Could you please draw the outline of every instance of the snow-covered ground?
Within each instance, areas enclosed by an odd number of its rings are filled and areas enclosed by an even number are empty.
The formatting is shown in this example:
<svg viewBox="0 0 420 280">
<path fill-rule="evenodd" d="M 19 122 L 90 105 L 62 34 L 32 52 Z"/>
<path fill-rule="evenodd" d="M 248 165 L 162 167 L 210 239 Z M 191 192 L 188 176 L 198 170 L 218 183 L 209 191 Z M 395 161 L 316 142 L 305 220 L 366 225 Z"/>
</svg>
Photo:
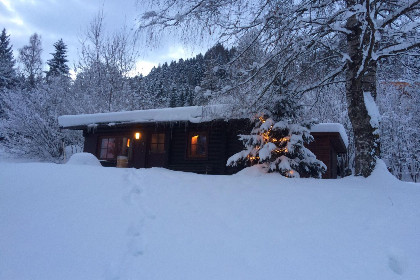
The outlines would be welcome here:
<svg viewBox="0 0 420 280">
<path fill-rule="evenodd" d="M 201 279 L 251 280 L 276 279 L 340 280 L 349 279 L 420 279 L 420 184 L 400 182 L 388 173 L 382 163 L 372 176 L 368 179 L 351 177 L 337 180 L 287 179 L 275 174 L 263 175 L 258 168 L 249 168 L 234 176 L 211 176 L 169 171 L 164 169 L 127 169 L 105 168 L 92 165 L 86 160 L 62 165 L 43 163 L 12 163 L 0 162 L 0 279 L 40 279 L 44 280 L 107 279 Z"/>
</svg>

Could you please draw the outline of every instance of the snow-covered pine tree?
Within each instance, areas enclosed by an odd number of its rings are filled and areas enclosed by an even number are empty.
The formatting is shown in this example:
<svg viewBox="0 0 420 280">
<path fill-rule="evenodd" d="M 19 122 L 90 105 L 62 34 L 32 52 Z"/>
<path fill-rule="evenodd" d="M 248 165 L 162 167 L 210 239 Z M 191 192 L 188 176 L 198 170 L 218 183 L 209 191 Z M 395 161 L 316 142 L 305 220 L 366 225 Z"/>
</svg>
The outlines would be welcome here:
<svg viewBox="0 0 420 280">
<path fill-rule="evenodd" d="M 0 88 L 12 88 L 14 84 L 16 78 L 15 63 L 13 56 L 12 46 L 10 44 L 10 36 L 6 34 L 6 30 L 4 28 L 0 35 Z"/>
<path fill-rule="evenodd" d="M 54 55 L 53 56 L 53 58 L 47 61 L 48 67 L 49 65 L 49 70 L 46 75 L 47 79 L 53 76 L 68 76 L 69 74 L 69 68 L 67 64 L 68 61 L 66 57 L 67 57 L 67 47 L 65 43 L 64 43 L 62 39 L 61 39 L 54 44 L 55 52 L 50 54 Z"/>
<path fill-rule="evenodd" d="M 286 177 L 311 177 L 320 178 L 322 174 L 326 171 L 326 165 L 317 159 L 313 153 L 303 145 L 310 142 L 314 139 L 310 134 L 310 129 L 314 122 L 312 121 L 296 122 L 296 118 L 299 107 L 291 97 L 285 97 L 277 101 L 270 113 L 255 119 L 255 125 L 250 135 L 239 135 L 246 149 L 234 155 L 228 159 L 227 165 L 234 166 L 238 164 L 248 163 L 252 164 L 263 164 L 266 168 L 268 172 L 277 172 Z"/>
</svg>

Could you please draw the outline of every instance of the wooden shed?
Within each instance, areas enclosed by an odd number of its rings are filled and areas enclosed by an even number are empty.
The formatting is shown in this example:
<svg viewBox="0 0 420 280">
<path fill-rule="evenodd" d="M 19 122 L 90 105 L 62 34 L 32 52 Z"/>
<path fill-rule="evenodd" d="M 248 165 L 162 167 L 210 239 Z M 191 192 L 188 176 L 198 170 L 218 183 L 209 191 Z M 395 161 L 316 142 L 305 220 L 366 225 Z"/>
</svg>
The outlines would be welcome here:
<svg viewBox="0 0 420 280">
<path fill-rule="evenodd" d="M 64 128 L 83 130 L 84 140 L 84 151 L 96 155 L 104 166 L 116 166 L 118 159 L 124 159 L 128 161 L 128 167 L 142 168 L 157 167 L 162 167 L 174 170 L 208 174 L 233 174 L 244 167 L 226 167 L 227 159 L 232 155 L 242 150 L 244 145 L 238 140 L 238 134 L 248 134 L 252 126 L 248 119 L 230 119 L 223 115 L 224 110 L 219 106 L 193 107 L 184 107 L 146 110 L 66 116 L 59 117 L 60 126 Z M 323 178 L 337 178 L 337 154 L 347 152 L 343 134 L 339 129 L 341 125 L 332 123 L 328 126 L 319 125 L 318 131 L 313 133 L 315 140 L 308 148 L 321 160 L 327 165 L 328 171 Z"/>
</svg>

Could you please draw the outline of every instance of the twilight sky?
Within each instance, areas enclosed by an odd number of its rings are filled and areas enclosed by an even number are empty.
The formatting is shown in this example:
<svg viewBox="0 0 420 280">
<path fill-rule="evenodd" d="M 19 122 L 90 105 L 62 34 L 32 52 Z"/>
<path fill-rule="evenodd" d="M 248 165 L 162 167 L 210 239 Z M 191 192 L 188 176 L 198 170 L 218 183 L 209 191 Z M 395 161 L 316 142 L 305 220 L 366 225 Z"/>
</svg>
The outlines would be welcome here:
<svg viewBox="0 0 420 280">
<path fill-rule="evenodd" d="M 68 47 L 69 67 L 73 68 L 74 62 L 78 59 L 79 39 L 83 37 L 83 33 L 92 19 L 99 11 L 103 7 L 105 19 L 105 27 L 107 32 L 112 32 L 121 28 L 124 23 L 129 27 L 134 26 L 135 20 L 142 7 L 136 6 L 136 0 L 0 0 L 0 29 L 5 28 L 10 37 L 17 59 L 17 50 L 29 42 L 29 37 L 35 32 L 41 35 L 43 54 L 42 58 L 44 63 L 51 58 L 50 54 L 54 49 L 53 44 L 62 38 Z M 172 39 L 167 42 L 163 41 L 159 48 L 152 48 L 140 43 L 139 48 L 140 56 L 137 63 L 137 72 L 147 74 L 153 66 L 168 61 L 191 57 L 199 51 L 186 50 L 181 43 Z"/>
</svg>

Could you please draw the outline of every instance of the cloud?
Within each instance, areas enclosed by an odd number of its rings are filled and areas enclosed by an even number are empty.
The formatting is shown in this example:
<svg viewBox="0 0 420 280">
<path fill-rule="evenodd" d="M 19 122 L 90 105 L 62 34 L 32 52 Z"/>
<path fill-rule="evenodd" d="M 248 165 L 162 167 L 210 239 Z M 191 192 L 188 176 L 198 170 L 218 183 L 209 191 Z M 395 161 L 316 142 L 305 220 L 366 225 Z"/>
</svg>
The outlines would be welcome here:
<svg viewBox="0 0 420 280">
<path fill-rule="evenodd" d="M 129 11 L 132 16 L 135 10 L 129 7 L 128 1 L 123 5 L 114 1 L 108 1 L 109 5 L 105 0 L 92 0 L 88 1 L 74 0 L 59 1 L 55 0 L 0 0 L 0 27 L 4 27 L 10 36 L 15 53 L 20 48 L 27 44 L 30 36 L 34 33 L 41 35 L 42 45 L 44 50 L 42 57 L 44 62 L 51 58 L 51 54 L 54 50 L 53 44 L 62 38 L 68 47 L 68 58 L 71 64 L 76 61 L 78 56 L 77 49 L 79 46 L 79 39 L 89 22 L 103 6 L 105 13 L 110 18 L 104 18 L 111 28 L 114 26 L 121 26 L 126 14 L 125 10 Z"/>
<path fill-rule="evenodd" d="M 129 76 L 133 77 L 139 75 L 137 74 L 141 74 L 144 76 L 148 74 L 151 70 L 154 67 L 158 66 L 158 63 L 144 60 L 138 60 L 135 65 L 134 69 L 131 72 L 130 70 Z"/>
<path fill-rule="evenodd" d="M 122 2 L 113 0 L 68 0 L 64 1 L 60 0 L 0 0 L 0 26 L 5 28 L 10 37 L 16 58 L 17 50 L 29 43 L 29 37 L 34 33 L 41 35 L 43 52 L 42 58 L 44 62 L 51 58 L 51 54 L 54 50 L 53 44 L 62 38 L 68 48 L 68 61 L 71 69 L 78 58 L 78 50 L 80 46 L 79 38 L 83 38 L 89 23 L 103 7 L 105 31 L 110 33 L 118 31 L 124 24 L 135 29 L 135 20 L 140 8 L 135 6 L 137 0 L 126 0 Z M 160 46 L 153 46 L 139 45 L 138 50 L 142 53 L 132 73 L 134 75 L 140 73 L 146 76 L 154 66 L 182 58 L 186 59 L 196 55 L 198 50 L 194 52 L 183 46 L 180 40 L 175 36 L 163 35 Z"/>
<path fill-rule="evenodd" d="M 182 58 L 182 59 L 186 59 L 194 57 L 198 54 L 197 53 L 189 50 L 180 44 L 172 45 L 162 45 L 158 48 L 152 49 L 146 52 L 143 52 L 143 59 L 139 59 L 136 63 L 134 69 L 130 72 L 129 76 L 135 76 L 139 74 L 146 75 L 150 72 L 152 68 L 162 64 L 166 62 L 169 63 L 172 61 L 177 61 Z"/>
<path fill-rule="evenodd" d="M 0 0 L 0 3 L 10 12 L 14 12 L 14 9 L 12 8 L 11 1 L 9 0 Z"/>
</svg>

